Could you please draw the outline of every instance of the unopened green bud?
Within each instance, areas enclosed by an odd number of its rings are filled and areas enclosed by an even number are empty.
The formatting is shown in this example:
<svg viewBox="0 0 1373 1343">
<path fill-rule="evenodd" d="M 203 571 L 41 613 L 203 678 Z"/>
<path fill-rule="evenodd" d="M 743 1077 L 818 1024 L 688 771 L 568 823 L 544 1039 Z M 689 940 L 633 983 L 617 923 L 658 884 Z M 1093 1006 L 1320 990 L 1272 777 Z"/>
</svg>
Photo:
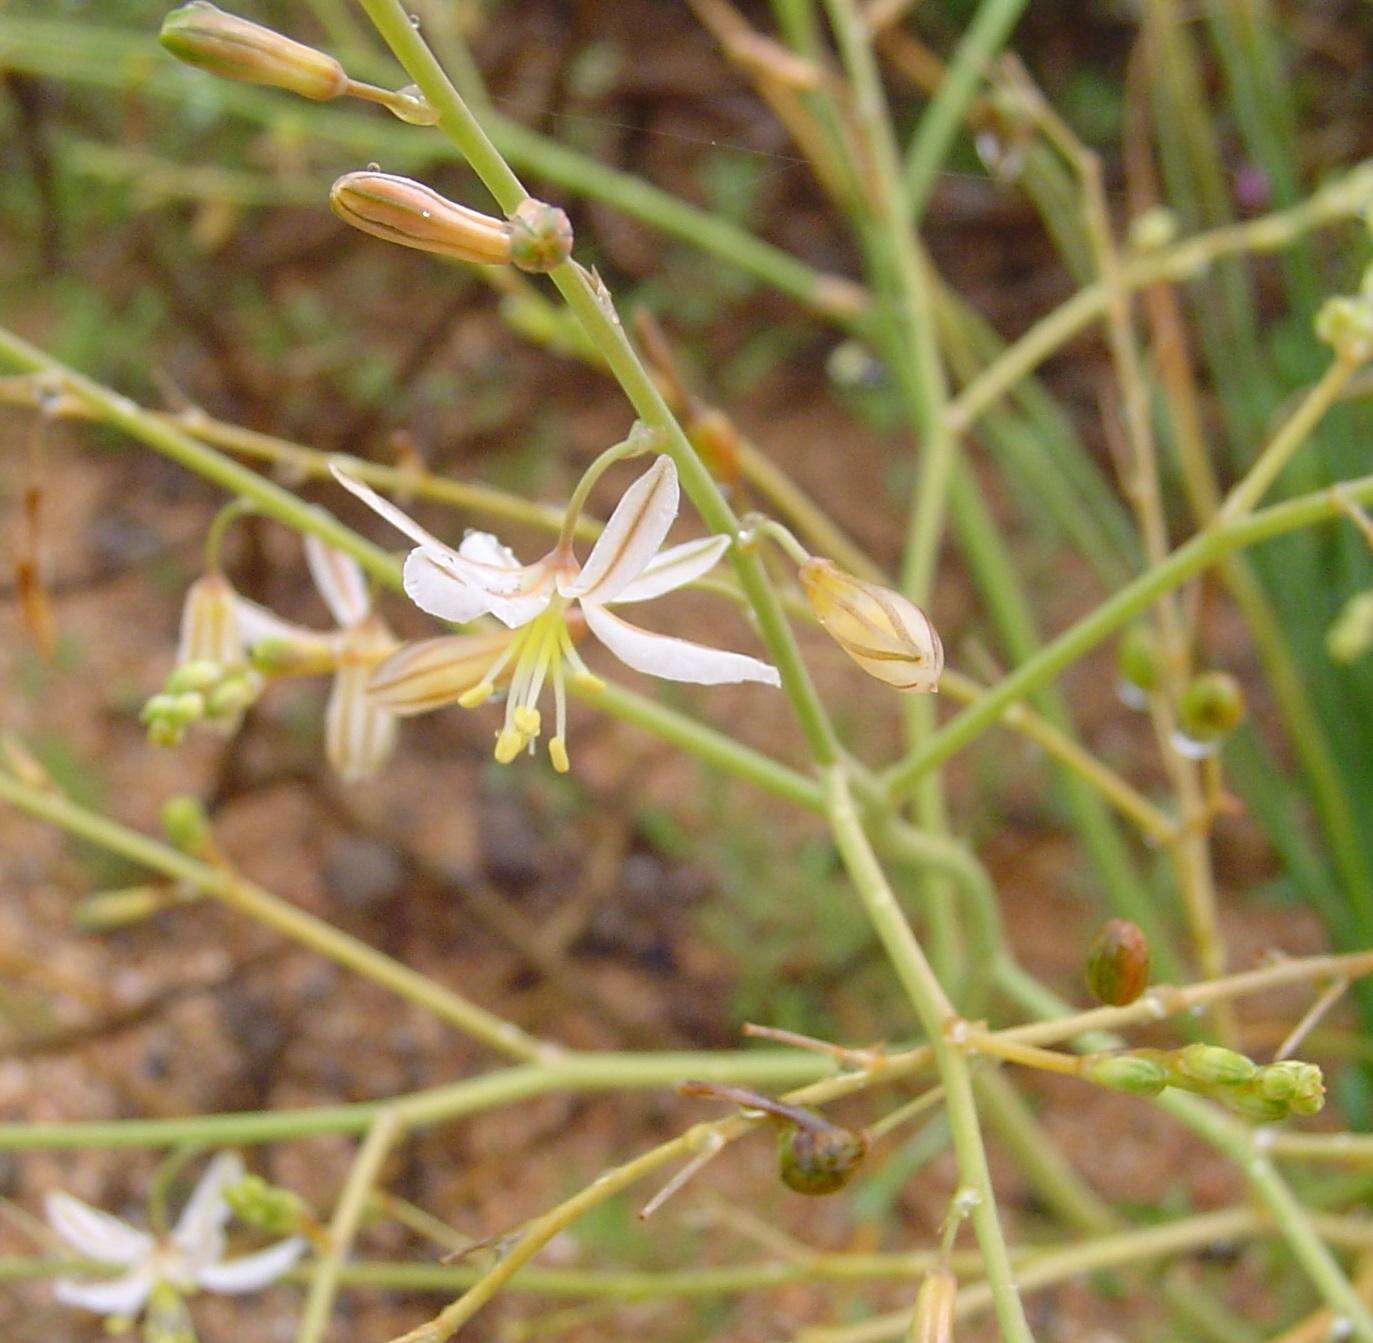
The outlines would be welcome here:
<svg viewBox="0 0 1373 1343">
<path fill-rule="evenodd" d="M 168 799 L 162 806 L 160 816 L 163 829 L 169 840 L 179 851 L 195 856 L 202 855 L 210 843 L 211 833 L 211 823 L 200 801 L 189 794 L 178 794 Z"/>
<path fill-rule="evenodd" d="M 1184 691 L 1178 705 L 1178 721 L 1180 730 L 1192 741 L 1205 744 L 1216 742 L 1230 732 L 1243 719 L 1245 708 L 1243 691 L 1236 679 L 1227 673 L 1212 670 L 1195 676 Z"/>
<path fill-rule="evenodd" d="M 149 698 L 144 704 L 140 712 L 140 721 L 145 724 L 150 724 L 169 721 L 174 709 L 175 697 L 164 693 L 159 693 Z"/>
<path fill-rule="evenodd" d="M 244 672 L 227 678 L 209 694 L 206 700 L 206 708 L 210 718 L 221 719 L 232 718 L 241 713 L 256 700 L 261 690 L 260 676 L 253 672 Z"/>
<path fill-rule="evenodd" d="M 1250 1086 L 1220 1091 L 1215 1098 L 1233 1112 L 1254 1122 L 1267 1123 L 1286 1118 L 1290 1112 L 1287 1103 L 1265 1097 Z"/>
<path fill-rule="evenodd" d="M 226 78 L 285 89 L 311 100 L 327 101 L 346 93 L 350 81 L 341 64 L 332 57 L 260 25 L 225 12 L 204 0 L 193 0 L 168 14 L 160 31 L 160 43 L 177 59 Z"/>
<path fill-rule="evenodd" d="M 185 733 L 183 728 L 178 727 L 165 718 L 155 718 L 148 722 L 147 738 L 151 745 L 166 748 L 173 747 L 180 744 L 184 737 Z"/>
<path fill-rule="evenodd" d="M 169 902 L 167 887 L 146 885 L 94 893 L 77 904 L 74 913 L 74 922 L 84 932 L 102 932 L 114 930 L 143 920 L 165 908 Z"/>
<path fill-rule="evenodd" d="M 308 1205 L 294 1192 L 271 1184 L 258 1175 L 249 1174 L 224 1189 L 223 1197 L 234 1216 L 247 1225 L 272 1235 L 295 1235 L 313 1218 Z"/>
<path fill-rule="evenodd" d="M 1319 339 L 1331 346 L 1340 359 L 1354 363 L 1364 362 L 1373 352 L 1373 304 L 1364 298 L 1341 297 L 1328 299 L 1318 311 L 1315 321 L 1315 333 Z"/>
<path fill-rule="evenodd" d="M 1175 1069 L 1184 1078 L 1201 1084 L 1226 1086 L 1239 1084 L 1254 1078 L 1258 1071 L 1258 1066 L 1244 1055 L 1229 1049 L 1197 1042 L 1174 1052 L 1172 1057 Z"/>
<path fill-rule="evenodd" d="M 510 220 L 510 259 L 517 268 L 531 273 L 547 273 L 569 258 L 573 244 L 572 227 L 565 211 L 530 197 L 521 203 Z"/>
<path fill-rule="evenodd" d="M 1135 625 L 1125 632 L 1117 646 L 1116 655 L 1120 681 L 1120 695 L 1129 708 L 1140 709 L 1147 707 L 1147 696 L 1159 684 L 1159 659 L 1153 635 L 1146 625 Z"/>
<path fill-rule="evenodd" d="M 783 1130 L 779 1140 L 779 1171 L 782 1181 L 795 1192 L 811 1196 L 821 1196 L 833 1193 L 845 1186 L 855 1175 L 866 1154 L 867 1142 L 863 1134 L 838 1126 L 810 1127 L 798 1126 Z"/>
<path fill-rule="evenodd" d="M 188 726 L 201 720 L 206 714 L 206 701 L 204 696 L 194 691 L 187 691 L 172 696 L 170 705 L 167 711 L 167 719 L 178 727 Z"/>
<path fill-rule="evenodd" d="M 1135 218 L 1129 226 L 1129 241 L 1136 250 L 1153 251 L 1168 245 L 1176 238 L 1178 231 L 1178 218 L 1173 211 L 1164 206 L 1154 206 Z"/>
<path fill-rule="evenodd" d="M 1116 1007 L 1136 1000 L 1148 985 L 1150 961 L 1149 945 L 1141 929 L 1128 920 L 1114 919 L 1104 924 L 1093 940 L 1086 959 L 1085 976 L 1088 988 L 1099 1002 Z"/>
<path fill-rule="evenodd" d="M 208 690 L 220 681 L 224 674 L 224 668 L 218 663 L 206 660 L 198 660 L 176 667 L 168 677 L 164 688 L 170 694 Z"/>
<path fill-rule="evenodd" d="M 276 636 L 258 640 L 249 647 L 248 656 L 252 667 L 266 675 L 287 676 L 319 675 L 335 670 L 339 657 L 322 641 L 307 642 L 286 637 Z"/>
<path fill-rule="evenodd" d="M 511 262 L 511 225 L 451 201 L 425 185 L 401 176 L 369 170 L 344 174 L 331 187 L 330 206 L 338 216 L 357 229 L 400 245 L 473 263 L 504 264 Z"/>
<path fill-rule="evenodd" d="M 1123 1053 L 1084 1059 L 1082 1072 L 1087 1079 L 1105 1088 L 1136 1095 L 1150 1096 L 1159 1094 L 1168 1083 L 1168 1074 L 1165 1068 L 1153 1058 L 1136 1053 Z"/>
<path fill-rule="evenodd" d="M 1282 1102 L 1291 1112 L 1303 1115 L 1315 1114 L 1322 1108 L 1324 1101 L 1323 1077 L 1319 1066 L 1296 1060 L 1281 1060 L 1258 1069 L 1255 1090 L 1265 1099 Z"/>
<path fill-rule="evenodd" d="M 1326 648 L 1331 658 L 1339 662 L 1352 662 L 1373 647 L 1373 588 L 1350 598 L 1326 634 Z"/>
</svg>

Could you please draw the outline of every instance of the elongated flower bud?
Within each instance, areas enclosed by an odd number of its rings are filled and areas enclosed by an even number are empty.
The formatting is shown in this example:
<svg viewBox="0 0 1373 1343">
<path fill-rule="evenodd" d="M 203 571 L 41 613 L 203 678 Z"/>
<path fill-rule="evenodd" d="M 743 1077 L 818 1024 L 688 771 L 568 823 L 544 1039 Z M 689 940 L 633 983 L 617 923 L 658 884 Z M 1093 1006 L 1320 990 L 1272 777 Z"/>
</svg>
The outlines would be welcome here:
<svg viewBox="0 0 1373 1343">
<path fill-rule="evenodd" d="M 408 716 L 427 712 L 456 702 L 483 682 L 487 672 L 514 636 L 509 630 L 496 633 L 446 636 L 408 644 L 376 666 L 367 684 L 367 695 L 375 705 L 397 715 Z"/>
<path fill-rule="evenodd" d="M 309 99 L 327 102 L 344 94 L 350 82 L 341 64 L 332 57 L 260 25 L 225 12 L 205 0 L 193 0 L 168 14 L 160 31 L 160 43 L 177 59 L 226 78 L 285 89 Z"/>
<path fill-rule="evenodd" d="M 1155 1059 L 1135 1052 L 1084 1059 L 1082 1071 L 1084 1076 L 1098 1085 L 1110 1089 L 1137 1095 L 1152 1096 L 1162 1091 L 1168 1082 L 1168 1071 Z"/>
<path fill-rule="evenodd" d="M 154 915 L 176 901 L 177 897 L 168 886 L 144 885 L 93 893 L 81 901 L 75 908 L 74 917 L 77 927 L 86 932 L 103 932 L 125 927 Z"/>
<path fill-rule="evenodd" d="M 936 689 L 943 666 L 943 646 L 932 624 L 920 609 L 895 591 L 852 577 L 827 560 L 812 558 L 800 566 L 799 577 L 808 602 L 823 628 L 864 671 L 902 692 L 930 692 Z"/>
<path fill-rule="evenodd" d="M 906 1343 L 953 1343 L 953 1328 L 957 1291 L 957 1278 L 947 1267 L 939 1266 L 930 1270 L 923 1281 L 917 1297 L 910 1328 L 906 1336 Z"/>
<path fill-rule="evenodd" d="M 1246 1056 L 1230 1049 L 1198 1042 L 1176 1051 L 1173 1057 L 1175 1071 L 1184 1079 L 1207 1085 L 1232 1086 L 1254 1079 L 1258 1071 L 1257 1065 Z"/>
<path fill-rule="evenodd" d="M 1124 1005 L 1136 1000 L 1148 985 L 1150 953 L 1146 938 L 1137 925 L 1126 920 L 1114 919 L 1104 924 L 1097 934 L 1088 952 L 1085 971 L 1087 985 L 1094 997 L 1101 1003 L 1114 1006 Z"/>
<path fill-rule="evenodd" d="M 189 663 L 210 663 L 222 668 L 240 663 L 244 660 L 244 649 L 239 630 L 235 591 L 219 571 L 211 571 L 195 581 L 187 591 L 183 606 L 177 662 L 179 667 Z"/>
<path fill-rule="evenodd" d="M 341 219 L 359 230 L 404 246 L 473 263 L 508 264 L 511 260 L 511 225 L 451 201 L 425 185 L 401 176 L 369 170 L 347 173 L 335 182 L 330 193 L 330 206 Z"/>
</svg>

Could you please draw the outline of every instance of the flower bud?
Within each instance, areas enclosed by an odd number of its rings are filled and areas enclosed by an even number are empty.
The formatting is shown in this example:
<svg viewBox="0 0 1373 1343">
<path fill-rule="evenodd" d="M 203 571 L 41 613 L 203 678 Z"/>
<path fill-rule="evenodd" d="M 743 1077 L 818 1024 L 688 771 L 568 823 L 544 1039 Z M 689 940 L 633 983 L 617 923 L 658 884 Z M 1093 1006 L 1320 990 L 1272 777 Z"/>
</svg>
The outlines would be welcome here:
<svg viewBox="0 0 1373 1343">
<path fill-rule="evenodd" d="M 1211 753 L 1220 740 L 1243 719 L 1245 707 L 1243 691 L 1236 679 L 1227 673 L 1212 671 L 1199 674 L 1192 679 L 1180 698 L 1177 710 L 1180 738 L 1174 743 L 1186 754 L 1197 756 Z"/>
<path fill-rule="evenodd" d="M 517 268 L 530 273 L 547 273 L 569 258 L 573 244 L 573 234 L 569 218 L 563 210 L 529 197 L 515 211 L 510 220 L 511 236 L 510 259 Z"/>
<path fill-rule="evenodd" d="M 1258 1069 L 1255 1085 L 1256 1092 L 1266 1100 L 1280 1102 L 1291 1112 L 1302 1115 L 1316 1114 L 1324 1105 L 1323 1077 L 1319 1066 L 1295 1060 L 1281 1060 Z"/>
<path fill-rule="evenodd" d="M 211 823 L 199 800 L 188 794 L 178 794 L 168 799 L 161 808 L 160 817 L 164 832 L 173 846 L 184 853 L 198 857 L 203 856 L 212 845 Z"/>
<path fill-rule="evenodd" d="M 1101 927 L 1089 948 L 1085 971 L 1086 983 L 1093 996 L 1101 1003 L 1114 1006 L 1125 1005 L 1137 999 L 1147 986 L 1149 977 L 1150 950 L 1142 929 L 1128 920 L 1112 919 Z"/>
<path fill-rule="evenodd" d="M 910 1328 L 906 1336 L 906 1343 L 952 1343 L 954 1316 L 957 1294 L 957 1278 L 947 1267 L 939 1266 L 930 1270 L 925 1277 L 918 1293 Z"/>
<path fill-rule="evenodd" d="M 158 40 L 178 60 L 227 78 L 286 89 L 311 100 L 326 101 L 346 93 L 350 80 L 340 63 L 332 57 L 250 21 L 225 12 L 204 0 L 193 0 L 166 15 Z"/>
<path fill-rule="evenodd" d="M 1250 1081 L 1258 1073 L 1258 1066 L 1246 1056 L 1230 1049 L 1197 1042 L 1174 1052 L 1172 1059 L 1175 1071 L 1183 1079 L 1210 1086 L 1231 1086 Z"/>
<path fill-rule="evenodd" d="M 825 559 L 811 558 L 801 565 L 798 575 L 808 602 L 822 627 L 864 671 L 902 692 L 931 692 L 936 690 L 943 663 L 943 647 L 933 625 L 919 608 L 897 592 L 850 576 Z"/>
<path fill-rule="evenodd" d="M 1328 631 L 1326 638 L 1326 650 L 1334 661 L 1345 663 L 1352 662 L 1373 647 L 1373 589 L 1355 595 L 1345 605 Z"/>
<path fill-rule="evenodd" d="M 239 626 L 236 593 L 227 580 L 216 569 L 196 580 L 187 591 L 183 604 L 177 660 L 178 668 L 194 663 L 213 663 L 225 667 L 240 664 L 245 658 Z"/>
<path fill-rule="evenodd" d="M 511 225 L 446 199 L 429 187 L 401 176 L 371 170 L 347 173 L 335 182 L 330 193 L 330 206 L 341 219 L 359 230 L 404 246 L 473 263 L 506 264 L 511 260 Z"/>
<path fill-rule="evenodd" d="M 328 641 L 319 639 L 294 639 L 287 636 L 270 636 L 253 642 L 248 649 L 248 659 L 254 669 L 264 675 L 285 676 L 310 676 L 328 674 L 338 666 L 338 653 Z"/>
<path fill-rule="evenodd" d="M 1116 653 L 1119 676 L 1118 696 L 1130 709 L 1139 710 L 1147 708 L 1148 694 L 1158 687 L 1159 679 L 1159 659 L 1153 635 L 1146 625 L 1135 625 L 1125 632 L 1117 646 Z"/>
<path fill-rule="evenodd" d="M 256 701 L 262 689 L 261 677 L 254 671 L 248 670 L 225 678 L 206 698 L 206 713 L 210 718 L 222 723 L 227 722 L 236 723 L 239 716 Z"/>
<path fill-rule="evenodd" d="M 78 928 L 85 932 L 97 933 L 115 930 L 143 920 L 167 907 L 175 898 L 170 887 L 145 885 L 94 893 L 82 900 L 75 908 L 74 919 Z"/>
<path fill-rule="evenodd" d="M 1320 340 L 1330 345 L 1339 359 L 1355 363 L 1364 362 L 1373 352 L 1373 304 L 1364 298 L 1336 297 L 1326 301 L 1318 311 L 1315 321 L 1315 333 Z"/>
<path fill-rule="evenodd" d="M 492 633 L 446 636 L 408 644 L 381 662 L 372 673 L 366 688 L 368 697 L 376 706 L 402 716 L 416 715 L 454 703 L 483 682 L 485 674 L 514 636 L 509 630 Z M 507 679 L 513 668 L 508 668 L 502 679 Z"/>
<path fill-rule="evenodd" d="M 1138 216 L 1130 223 L 1128 236 L 1131 246 L 1140 251 L 1154 251 L 1166 246 L 1175 240 L 1179 226 L 1177 215 L 1165 206 L 1154 206 Z"/>
<path fill-rule="evenodd" d="M 836 1192 L 851 1180 L 866 1155 L 867 1141 L 860 1133 L 838 1126 L 797 1126 L 783 1129 L 779 1142 L 779 1173 L 784 1184 L 795 1192 L 810 1196 L 822 1196 Z"/>
<path fill-rule="evenodd" d="M 200 660 L 183 664 L 174 669 L 165 683 L 165 689 L 168 694 L 175 695 L 190 692 L 203 692 L 212 688 L 221 681 L 225 673 L 224 667 L 220 663 L 204 660 Z"/>
<path fill-rule="evenodd" d="M 1082 1072 L 1084 1077 L 1102 1087 L 1136 1095 L 1150 1096 L 1159 1094 L 1168 1083 L 1168 1071 L 1155 1059 L 1139 1053 L 1124 1053 L 1092 1057 L 1083 1061 Z"/>
<path fill-rule="evenodd" d="M 222 1198 L 234 1216 L 247 1225 L 270 1235 L 283 1236 L 299 1234 L 304 1227 L 313 1223 L 314 1218 L 307 1204 L 294 1192 L 271 1184 L 261 1177 L 253 1174 L 246 1174 L 238 1181 L 224 1188 Z"/>
</svg>

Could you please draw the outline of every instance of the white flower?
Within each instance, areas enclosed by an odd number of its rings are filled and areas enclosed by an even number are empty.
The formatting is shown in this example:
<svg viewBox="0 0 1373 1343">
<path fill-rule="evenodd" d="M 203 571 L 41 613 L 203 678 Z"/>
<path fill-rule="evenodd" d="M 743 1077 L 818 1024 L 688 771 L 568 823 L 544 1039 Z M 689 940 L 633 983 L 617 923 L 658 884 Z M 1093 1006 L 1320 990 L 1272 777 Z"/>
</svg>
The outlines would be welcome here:
<svg viewBox="0 0 1373 1343">
<path fill-rule="evenodd" d="M 48 1193 L 45 1202 L 46 1217 L 57 1235 L 81 1257 L 126 1271 L 111 1279 L 61 1280 L 54 1285 L 58 1301 L 105 1316 L 130 1317 L 140 1312 L 155 1288 L 162 1284 L 183 1295 L 202 1290 L 234 1294 L 260 1290 L 279 1278 L 295 1264 L 306 1246 L 302 1237 L 292 1237 L 246 1257 L 226 1260 L 224 1226 L 230 1214 L 222 1192 L 243 1177 L 244 1169 L 237 1155 L 226 1153 L 214 1158 L 202 1176 L 169 1236 L 160 1240 L 63 1192 Z"/>
<path fill-rule="evenodd" d="M 339 626 L 336 631 L 323 632 L 290 623 L 245 598 L 236 598 L 239 637 L 252 648 L 258 664 L 271 670 L 274 659 L 290 672 L 333 670 L 334 679 L 326 713 L 326 754 L 343 781 L 354 782 L 374 775 L 390 756 L 397 737 L 397 718 L 371 701 L 365 691 L 372 669 L 396 647 L 396 641 L 372 608 L 367 582 L 355 560 L 309 534 L 304 542 L 308 566 L 315 585 Z"/>
<path fill-rule="evenodd" d="M 541 723 L 536 705 L 546 679 L 553 679 L 557 725 L 548 750 L 555 769 L 566 771 L 564 661 L 580 676 L 595 682 L 576 651 L 565 620 L 570 607 L 578 607 L 590 631 L 631 669 L 670 680 L 712 684 L 754 681 L 778 686 L 778 671 L 757 659 L 642 630 L 609 611 L 608 606 L 646 600 L 669 592 L 708 572 L 729 546 L 729 537 L 715 536 L 660 550 L 678 510 L 679 487 L 672 460 L 661 456 L 624 494 L 583 567 L 568 544 L 561 544 L 533 564 L 525 566 L 492 534 L 471 531 L 456 550 L 442 543 L 374 491 L 335 467 L 337 480 L 417 544 L 404 565 L 404 590 L 421 609 L 442 619 L 462 623 L 487 613 L 518 633 L 461 703 L 470 707 L 488 698 L 504 668 L 514 660 L 504 724 L 497 737 L 495 758 L 505 764 L 539 736 Z"/>
</svg>

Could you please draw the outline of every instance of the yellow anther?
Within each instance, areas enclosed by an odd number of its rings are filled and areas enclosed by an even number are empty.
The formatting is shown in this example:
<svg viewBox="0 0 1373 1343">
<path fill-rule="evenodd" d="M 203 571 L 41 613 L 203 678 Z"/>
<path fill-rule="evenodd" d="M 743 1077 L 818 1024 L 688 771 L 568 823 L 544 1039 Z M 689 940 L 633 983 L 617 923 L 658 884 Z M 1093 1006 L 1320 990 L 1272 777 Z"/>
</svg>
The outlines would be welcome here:
<svg viewBox="0 0 1373 1343">
<path fill-rule="evenodd" d="M 560 773 L 567 773 L 570 768 L 570 764 L 565 742 L 561 736 L 555 736 L 548 741 L 548 751 L 551 762 L 555 770 Z"/>
<path fill-rule="evenodd" d="M 503 764 L 509 764 L 515 759 L 526 744 L 526 738 L 519 732 L 513 729 L 505 728 L 500 731 L 497 737 L 494 755 L 497 762 Z"/>
<path fill-rule="evenodd" d="M 472 708 L 481 705 L 494 693 L 494 685 L 489 681 L 483 680 L 460 695 L 457 702 L 464 708 Z"/>
<path fill-rule="evenodd" d="M 541 726 L 541 715 L 538 709 L 527 705 L 522 705 L 515 708 L 512 715 L 512 722 L 515 729 L 527 739 L 533 739 L 539 735 Z"/>
</svg>

